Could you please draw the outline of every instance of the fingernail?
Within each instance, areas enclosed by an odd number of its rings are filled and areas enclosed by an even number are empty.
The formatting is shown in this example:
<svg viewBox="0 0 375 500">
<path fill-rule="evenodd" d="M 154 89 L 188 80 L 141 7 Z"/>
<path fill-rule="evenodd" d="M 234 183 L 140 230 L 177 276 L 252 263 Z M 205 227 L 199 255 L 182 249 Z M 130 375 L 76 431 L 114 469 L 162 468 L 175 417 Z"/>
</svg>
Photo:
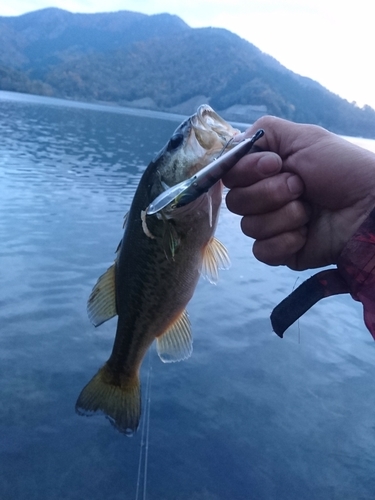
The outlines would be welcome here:
<svg viewBox="0 0 375 500">
<path fill-rule="evenodd" d="M 287 180 L 287 184 L 290 191 L 293 195 L 298 195 L 302 194 L 304 187 L 303 183 L 299 176 L 295 175 L 291 175 Z"/>
</svg>

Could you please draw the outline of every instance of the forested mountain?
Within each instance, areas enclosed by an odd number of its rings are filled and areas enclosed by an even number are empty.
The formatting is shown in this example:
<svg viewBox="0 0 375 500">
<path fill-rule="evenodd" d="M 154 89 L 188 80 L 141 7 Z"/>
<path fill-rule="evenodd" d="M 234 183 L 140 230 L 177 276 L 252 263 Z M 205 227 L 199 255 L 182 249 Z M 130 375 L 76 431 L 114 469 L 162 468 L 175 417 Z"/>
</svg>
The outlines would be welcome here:
<svg viewBox="0 0 375 500">
<path fill-rule="evenodd" d="M 253 45 L 227 30 L 212 28 L 192 29 L 180 18 L 167 14 L 149 16 L 138 13 L 125 11 L 96 14 L 74 14 L 60 9 L 50 8 L 16 17 L 0 17 L 0 89 L 42 94 L 89 101 L 100 101 L 187 113 L 193 112 L 198 102 L 207 102 L 228 118 L 250 121 L 261 114 L 269 113 L 296 121 L 315 123 L 341 134 L 375 137 L 375 111 L 367 106 L 360 108 L 330 92 L 315 81 L 298 75 L 288 70 L 271 57 L 263 53 Z"/>
</svg>

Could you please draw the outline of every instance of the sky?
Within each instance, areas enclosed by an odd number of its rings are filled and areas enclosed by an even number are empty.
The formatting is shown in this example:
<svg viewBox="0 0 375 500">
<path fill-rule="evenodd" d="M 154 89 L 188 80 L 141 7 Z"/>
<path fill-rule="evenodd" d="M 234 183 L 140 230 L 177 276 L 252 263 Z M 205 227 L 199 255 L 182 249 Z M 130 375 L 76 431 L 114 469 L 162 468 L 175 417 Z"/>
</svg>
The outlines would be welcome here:
<svg viewBox="0 0 375 500">
<path fill-rule="evenodd" d="M 372 3 L 368 0 L 342 1 L 332 0 L 108 0 L 104 1 L 100 0 L 14 0 L 0 3 L 0 16 L 15 16 L 43 8 L 52 6 L 75 12 L 89 13 L 127 10 L 150 14 L 166 12 L 177 15 L 193 28 L 211 26 L 225 28 L 247 40 L 294 72 L 317 81 L 329 90 L 351 102 L 355 101 L 361 107 L 366 104 L 375 109 L 375 71 L 372 67 L 375 47 L 375 22 Z"/>
</svg>

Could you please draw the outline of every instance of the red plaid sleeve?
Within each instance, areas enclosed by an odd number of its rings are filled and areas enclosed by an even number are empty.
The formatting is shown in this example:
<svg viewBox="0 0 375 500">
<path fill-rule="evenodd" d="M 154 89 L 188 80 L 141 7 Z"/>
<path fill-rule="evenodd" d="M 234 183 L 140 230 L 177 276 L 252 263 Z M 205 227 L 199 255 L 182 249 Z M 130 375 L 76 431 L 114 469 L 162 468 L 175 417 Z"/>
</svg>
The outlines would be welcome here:
<svg viewBox="0 0 375 500">
<path fill-rule="evenodd" d="M 339 257 L 336 269 L 330 269 L 319 272 L 304 282 L 272 310 L 271 319 L 272 327 L 276 334 L 282 337 L 286 329 L 304 314 L 310 307 L 323 298 L 339 294 L 350 293 L 353 298 L 363 304 L 365 323 L 375 340 L 375 208 L 348 242 Z"/>
<path fill-rule="evenodd" d="M 337 265 L 339 273 L 348 285 L 349 292 L 354 299 L 361 302 L 364 308 L 364 321 L 375 340 L 375 210 L 373 210 L 365 221 L 349 241 L 346 245 L 339 258 Z"/>
</svg>

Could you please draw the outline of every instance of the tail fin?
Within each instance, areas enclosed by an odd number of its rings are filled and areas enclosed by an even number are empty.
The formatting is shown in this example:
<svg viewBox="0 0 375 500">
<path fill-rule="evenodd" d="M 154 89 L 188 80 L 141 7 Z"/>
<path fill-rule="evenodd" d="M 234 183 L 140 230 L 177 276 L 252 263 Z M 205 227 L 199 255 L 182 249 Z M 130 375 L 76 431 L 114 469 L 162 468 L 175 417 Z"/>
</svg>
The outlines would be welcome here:
<svg viewBox="0 0 375 500">
<path fill-rule="evenodd" d="M 119 377 L 115 383 L 113 375 L 107 365 L 104 365 L 85 387 L 84 387 L 79 396 L 76 403 L 76 412 L 80 415 L 90 416 L 97 411 L 102 411 L 110 421 L 113 426 L 130 437 L 137 430 L 140 418 L 141 408 L 140 385 L 138 375 L 131 378 Z"/>
</svg>

